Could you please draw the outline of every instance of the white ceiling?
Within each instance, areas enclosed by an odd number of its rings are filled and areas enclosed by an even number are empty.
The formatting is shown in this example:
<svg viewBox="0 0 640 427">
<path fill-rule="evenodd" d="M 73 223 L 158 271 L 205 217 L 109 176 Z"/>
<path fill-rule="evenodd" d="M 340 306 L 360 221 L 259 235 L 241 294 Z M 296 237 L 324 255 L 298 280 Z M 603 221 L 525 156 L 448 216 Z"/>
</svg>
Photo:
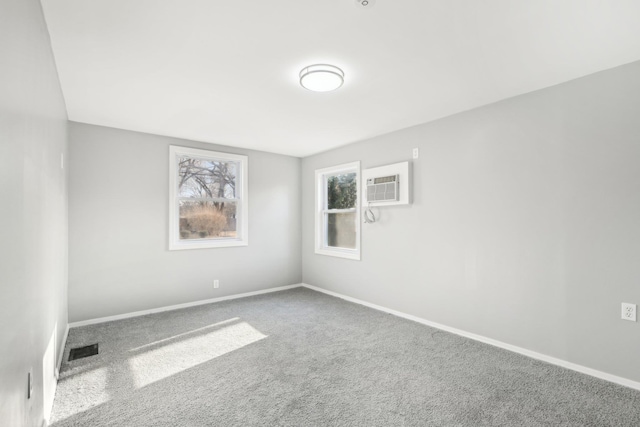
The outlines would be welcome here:
<svg viewBox="0 0 640 427">
<path fill-rule="evenodd" d="M 302 157 L 331 148 L 428 121 L 640 59 L 640 0 L 379 0 L 369 11 L 358 8 L 353 0 L 42 0 L 70 120 L 151 133 L 287 154 Z M 345 86 L 332 93 L 312 93 L 298 86 L 298 74 L 302 67 L 316 63 L 331 63 L 345 71 Z"/>
</svg>

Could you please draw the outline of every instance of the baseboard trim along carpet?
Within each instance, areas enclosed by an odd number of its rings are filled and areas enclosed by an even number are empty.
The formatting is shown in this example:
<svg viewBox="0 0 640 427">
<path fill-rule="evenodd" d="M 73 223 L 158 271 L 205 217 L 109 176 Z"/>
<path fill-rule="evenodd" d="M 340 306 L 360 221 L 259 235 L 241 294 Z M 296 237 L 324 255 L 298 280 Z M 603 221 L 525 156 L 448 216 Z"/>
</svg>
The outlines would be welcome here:
<svg viewBox="0 0 640 427">
<path fill-rule="evenodd" d="M 282 291 L 303 286 L 300 284 L 294 284 L 285 286 L 270 288 L 262 290 L 227 296 L 202 300 L 162 307 L 110 316 L 69 323 L 68 328 L 73 328 L 107 322 L 141 316 L 156 313 L 175 310 L 224 301 L 247 297 L 274 292 Z"/>
<path fill-rule="evenodd" d="M 578 372 L 610 382 L 637 390 L 640 390 L 640 383 L 632 380 L 607 373 L 533 351 L 516 346 L 483 336 L 434 322 L 415 316 L 404 313 L 348 296 L 311 285 L 303 283 L 302 286 L 315 291 L 323 293 L 374 309 L 381 311 L 403 318 L 464 337 L 500 348 Z"/>
<path fill-rule="evenodd" d="M 139 311 L 117 315 L 69 323 L 65 335 L 65 343 L 69 328 L 77 327 L 142 316 L 154 313 L 175 310 L 218 302 L 291 289 L 299 287 L 303 287 L 390 314 L 464 337 L 510 351 L 552 364 L 633 389 L 640 390 L 640 382 L 635 381 L 604 372 L 533 351 L 490 338 L 431 321 L 418 317 L 335 292 L 304 283 L 272 288 L 251 292 L 203 300 Z M 58 369 L 63 358 L 59 356 L 58 363 Z"/>
<path fill-rule="evenodd" d="M 58 351 L 56 363 L 55 378 L 58 379 L 61 366 L 63 358 L 65 347 L 68 337 L 70 325 L 67 323 L 62 341 L 60 342 L 62 343 Z"/>
</svg>

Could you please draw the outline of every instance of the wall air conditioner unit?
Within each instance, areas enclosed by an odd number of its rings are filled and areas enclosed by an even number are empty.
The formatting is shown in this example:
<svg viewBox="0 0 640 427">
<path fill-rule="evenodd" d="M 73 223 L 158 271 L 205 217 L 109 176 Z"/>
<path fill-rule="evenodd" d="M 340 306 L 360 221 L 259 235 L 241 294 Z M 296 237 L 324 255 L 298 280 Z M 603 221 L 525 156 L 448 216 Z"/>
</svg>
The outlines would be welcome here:
<svg viewBox="0 0 640 427">
<path fill-rule="evenodd" d="M 399 175 L 389 175 L 387 176 L 381 176 L 367 179 L 366 184 L 367 188 L 366 195 L 368 203 L 385 202 L 393 202 L 399 200 Z"/>
<path fill-rule="evenodd" d="M 412 177 L 411 173 L 410 162 L 407 161 L 399 163 L 391 164 L 362 170 L 361 189 L 360 193 L 363 207 L 369 205 L 378 207 L 404 205 L 411 204 L 411 185 Z"/>
</svg>

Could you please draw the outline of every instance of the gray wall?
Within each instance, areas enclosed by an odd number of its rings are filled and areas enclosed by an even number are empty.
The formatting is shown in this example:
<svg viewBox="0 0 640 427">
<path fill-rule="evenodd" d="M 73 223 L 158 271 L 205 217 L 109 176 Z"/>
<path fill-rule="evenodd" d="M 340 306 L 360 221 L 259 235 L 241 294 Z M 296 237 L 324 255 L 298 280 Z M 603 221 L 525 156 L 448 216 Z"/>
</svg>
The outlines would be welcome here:
<svg viewBox="0 0 640 427">
<path fill-rule="evenodd" d="M 54 380 L 53 373 L 57 351 L 61 344 L 67 322 L 66 291 L 67 239 L 67 187 L 65 170 L 61 169 L 61 154 L 66 152 L 66 113 L 40 3 L 36 0 L 9 0 L 0 2 L 0 221 L 0 326 L 0 426 L 41 426 L 45 407 L 51 403 Z M 34 376 L 34 396 L 27 401 L 27 373 L 31 369 Z M 50 393 L 45 406 L 44 391 Z"/>
<path fill-rule="evenodd" d="M 640 382 L 640 324 L 620 320 L 620 302 L 640 303 L 640 63 L 634 63 L 571 82 L 303 159 L 302 166 L 303 196 L 303 282 L 326 289 Z M 361 159 L 363 169 L 410 159 L 413 147 L 420 147 L 420 158 L 414 162 L 414 202 L 412 206 L 380 208 L 380 222 L 362 227 L 362 262 L 313 254 L 314 169 Z"/>
<path fill-rule="evenodd" d="M 171 138 L 70 122 L 69 242 L 69 321 L 78 321 L 299 283 L 301 279 L 300 230 L 300 158 Z M 249 246 L 241 247 L 168 251 L 168 170 L 169 144 L 249 155 Z M 220 279 L 220 288 L 213 289 L 213 279 Z"/>
</svg>

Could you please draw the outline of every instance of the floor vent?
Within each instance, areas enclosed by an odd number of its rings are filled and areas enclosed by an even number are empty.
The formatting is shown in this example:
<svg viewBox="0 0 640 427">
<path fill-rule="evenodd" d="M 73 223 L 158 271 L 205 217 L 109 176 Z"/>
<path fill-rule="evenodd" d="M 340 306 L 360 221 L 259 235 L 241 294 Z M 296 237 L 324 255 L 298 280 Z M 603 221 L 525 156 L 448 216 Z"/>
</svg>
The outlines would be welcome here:
<svg viewBox="0 0 640 427">
<path fill-rule="evenodd" d="M 68 361 L 72 361 L 78 359 L 96 355 L 99 353 L 98 348 L 98 343 L 82 347 L 71 349 L 70 352 Z"/>
</svg>

